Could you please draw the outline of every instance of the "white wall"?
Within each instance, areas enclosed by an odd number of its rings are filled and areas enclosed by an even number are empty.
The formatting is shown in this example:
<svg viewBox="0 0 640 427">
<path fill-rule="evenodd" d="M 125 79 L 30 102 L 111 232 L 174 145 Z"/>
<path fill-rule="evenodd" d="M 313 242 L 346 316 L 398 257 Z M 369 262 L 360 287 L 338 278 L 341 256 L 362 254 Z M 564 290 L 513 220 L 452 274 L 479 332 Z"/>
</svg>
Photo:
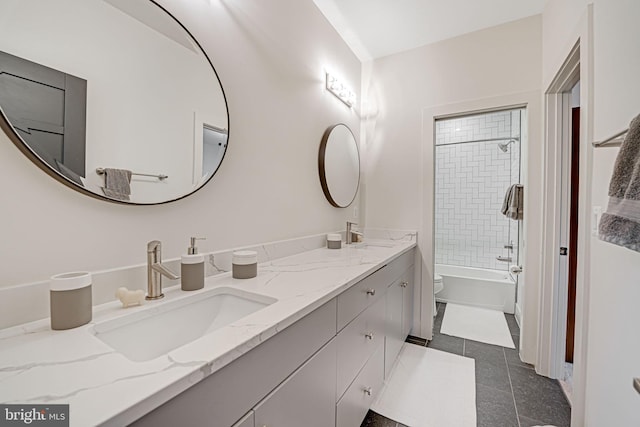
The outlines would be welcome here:
<svg viewBox="0 0 640 427">
<path fill-rule="evenodd" d="M 581 174 L 588 182 L 586 198 L 588 204 L 582 203 L 579 218 L 586 220 L 588 229 L 592 205 L 606 207 L 608 186 L 618 148 L 591 148 L 591 140 L 601 140 L 627 127 L 630 120 L 640 112 L 638 101 L 640 66 L 640 29 L 636 22 L 640 12 L 640 3 L 628 0 L 596 0 L 592 2 L 574 0 L 560 2 L 551 0 L 546 4 L 543 18 L 545 31 L 544 44 L 544 66 L 545 86 L 558 71 L 571 46 L 581 37 L 581 106 L 591 112 L 582 121 L 581 137 L 593 135 L 591 139 L 582 143 L 588 152 L 582 155 Z M 587 271 L 578 283 L 578 310 L 582 300 L 587 304 L 584 311 L 576 314 L 585 335 L 576 337 L 586 346 L 586 358 L 581 361 L 586 377 L 579 379 L 577 394 L 578 402 L 574 401 L 573 426 L 635 426 L 640 418 L 637 392 L 632 389 L 632 377 L 640 376 L 638 357 L 640 353 L 640 342 L 637 338 L 637 326 L 640 322 L 640 311 L 636 308 L 640 297 L 640 254 L 600 241 L 597 237 L 586 235 L 584 252 L 587 258 L 579 260 L 579 268 Z M 593 3 L 593 30 L 592 35 L 584 18 L 587 13 L 587 3 Z M 593 81 L 585 85 L 585 71 Z"/>
<path fill-rule="evenodd" d="M 640 312 L 636 303 L 640 300 L 640 254 L 598 240 L 592 239 L 589 325 L 586 408 L 586 419 L 589 426 L 610 425 L 637 425 L 640 415 L 639 395 L 631 387 L 632 377 L 639 377 L 640 340 L 631 338 L 638 336 L 636 326 L 640 324 Z M 596 140 L 603 139 L 627 127 L 631 119 L 640 113 L 638 98 L 640 91 L 640 43 L 640 27 L 636 24 L 640 13 L 640 3 L 627 0 L 600 0 L 594 3 L 594 123 L 594 136 Z M 592 205 L 606 206 L 609 181 L 618 149 L 594 149 L 592 175 Z M 612 295 L 618 296 L 612 305 L 608 304 Z M 624 65 L 616 64 L 622 59 Z"/>
<path fill-rule="evenodd" d="M 366 206 L 366 224 L 371 227 L 384 226 L 405 229 L 418 228 L 421 233 L 419 241 L 423 260 L 423 284 L 422 295 L 423 311 L 427 313 L 432 291 L 432 261 L 433 257 L 431 221 L 433 209 L 433 116 L 528 103 L 530 148 L 523 147 L 531 164 L 540 164 L 541 155 L 540 132 L 541 44 L 541 16 L 534 16 L 376 60 L 363 66 L 363 83 L 367 105 L 363 129 L 366 135 L 366 191 L 362 199 Z M 537 209 L 541 204 L 539 200 L 541 188 L 540 173 L 527 183 L 525 208 L 530 211 L 528 224 L 534 230 L 539 230 Z M 535 258 L 539 255 L 538 232 L 530 234 L 526 247 L 530 265 L 539 265 Z M 526 360 L 531 360 L 536 346 L 535 326 L 537 322 L 532 318 L 533 333 L 521 348 L 528 353 Z M 529 273 L 531 301 L 536 300 L 539 275 L 533 267 Z M 422 332 L 425 337 L 431 337 L 430 320 L 423 312 Z M 531 310 L 537 315 L 535 305 Z"/>
<path fill-rule="evenodd" d="M 340 122 L 348 124 L 359 140 L 359 119 L 356 111 L 349 109 L 324 89 L 324 71 L 331 69 L 359 93 L 361 64 L 311 1 L 285 0 L 241 0 L 226 2 L 163 0 L 161 4 L 171 11 L 196 37 L 215 65 L 228 99 L 230 118 L 230 140 L 227 155 L 214 179 L 194 195 L 170 204 L 155 206 L 123 206 L 89 198 L 53 180 L 25 158 L 4 134 L 0 135 L 0 194 L 4 195 L 0 214 L 0 287 L 43 280 L 56 273 L 75 270 L 93 271 L 144 263 L 146 259 L 146 243 L 154 238 L 163 241 L 163 257 L 173 259 L 186 251 L 189 236 L 207 236 L 199 246 L 202 252 L 343 229 L 346 219 L 352 218 L 353 210 L 332 208 L 324 197 L 318 178 L 317 157 L 322 134 L 328 126 Z"/>
</svg>

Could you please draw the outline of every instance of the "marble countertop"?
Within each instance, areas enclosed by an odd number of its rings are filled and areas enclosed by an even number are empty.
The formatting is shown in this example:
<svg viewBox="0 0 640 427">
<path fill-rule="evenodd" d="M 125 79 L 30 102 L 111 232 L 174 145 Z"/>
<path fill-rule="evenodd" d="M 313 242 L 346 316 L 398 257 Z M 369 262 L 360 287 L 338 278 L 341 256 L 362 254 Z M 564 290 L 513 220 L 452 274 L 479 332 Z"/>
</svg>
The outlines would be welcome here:
<svg viewBox="0 0 640 427">
<path fill-rule="evenodd" d="M 0 331 L 0 402 L 7 404 L 70 404 L 70 426 L 109 425 L 125 425 L 139 418 L 223 367 L 311 312 L 378 268 L 414 247 L 415 239 L 375 240 L 337 250 L 318 249 L 260 264 L 257 278 L 242 280 L 231 278 L 229 273 L 207 278 L 204 290 L 184 292 L 177 287 L 165 288 L 165 299 L 125 309 L 116 301 L 95 307 L 92 323 L 66 331 L 51 331 L 48 319 Z M 92 328 L 107 320 L 153 308 L 166 302 L 203 293 L 220 286 L 231 287 L 277 299 L 275 303 L 157 358 L 142 362 L 131 361 L 91 334 Z"/>
</svg>

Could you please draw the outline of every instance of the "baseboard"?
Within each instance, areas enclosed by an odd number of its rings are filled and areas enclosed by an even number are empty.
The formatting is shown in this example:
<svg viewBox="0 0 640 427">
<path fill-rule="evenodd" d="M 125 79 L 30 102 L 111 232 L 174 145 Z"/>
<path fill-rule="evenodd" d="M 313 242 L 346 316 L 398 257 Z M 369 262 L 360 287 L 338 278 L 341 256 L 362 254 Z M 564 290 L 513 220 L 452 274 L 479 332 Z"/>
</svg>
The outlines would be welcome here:
<svg viewBox="0 0 640 427">
<path fill-rule="evenodd" d="M 521 323 L 522 316 L 522 312 L 519 304 L 516 304 L 515 309 L 515 319 L 517 323 L 521 331 L 522 329 L 522 321 Z"/>
</svg>

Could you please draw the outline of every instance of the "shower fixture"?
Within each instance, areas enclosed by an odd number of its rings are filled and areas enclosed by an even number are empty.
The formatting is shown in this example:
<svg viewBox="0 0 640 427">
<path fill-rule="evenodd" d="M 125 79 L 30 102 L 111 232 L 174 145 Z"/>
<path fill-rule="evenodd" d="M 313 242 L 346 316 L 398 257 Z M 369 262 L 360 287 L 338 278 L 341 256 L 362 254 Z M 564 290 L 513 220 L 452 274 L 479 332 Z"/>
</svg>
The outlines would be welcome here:
<svg viewBox="0 0 640 427">
<path fill-rule="evenodd" d="M 509 144 L 517 142 L 516 141 L 515 137 L 514 139 L 511 139 L 506 142 L 502 142 L 498 143 L 498 148 L 503 152 L 507 152 Z"/>
</svg>

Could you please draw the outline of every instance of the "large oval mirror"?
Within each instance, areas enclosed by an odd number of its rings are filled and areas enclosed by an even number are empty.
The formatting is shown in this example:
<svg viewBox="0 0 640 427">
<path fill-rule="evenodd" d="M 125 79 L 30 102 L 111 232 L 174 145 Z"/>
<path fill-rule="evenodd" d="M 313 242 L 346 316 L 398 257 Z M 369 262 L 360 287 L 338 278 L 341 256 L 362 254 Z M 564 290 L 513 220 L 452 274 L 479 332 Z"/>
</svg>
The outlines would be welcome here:
<svg viewBox="0 0 640 427">
<path fill-rule="evenodd" d="M 220 165 L 226 151 L 228 138 L 228 110 L 223 90 L 212 64 L 198 43 L 176 19 L 152 0 L 0 0 L 0 125 L 16 145 L 39 166 L 53 177 L 85 194 L 121 203 L 156 204 L 176 200 L 196 191 L 209 181 Z"/>
<path fill-rule="evenodd" d="M 319 169 L 320 179 L 323 191 L 331 205 L 342 208 L 349 206 L 353 201 L 358 191 L 360 172 L 359 152 L 355 138 L 349 127 L 343 124 L 338 124 L 328 128 L 323 135 L 319 152 Z"/>
</svg>

